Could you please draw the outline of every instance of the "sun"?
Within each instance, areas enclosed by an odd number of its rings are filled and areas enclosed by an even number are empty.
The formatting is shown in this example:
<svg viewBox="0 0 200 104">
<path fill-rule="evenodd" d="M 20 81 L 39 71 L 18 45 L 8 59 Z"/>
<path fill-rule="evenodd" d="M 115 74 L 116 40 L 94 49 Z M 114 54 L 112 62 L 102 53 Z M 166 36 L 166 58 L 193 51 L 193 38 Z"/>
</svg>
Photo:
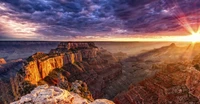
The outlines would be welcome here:
<svg viewBox="0 0 200 104">
<path fill-rule="evenodd" d="M 200 34 L 198 33 L 194 33 L 186 38 L 189 38 L 186 40 L 188 40 L 194 43 L 196 42 L 200 42 Z"/>
<path fill-rule="evenodd" d="M 200 33 L 193 33 L 195 32 L 191 33 L 191 35 L 183 36 L 179 36 L 175 37 L 177 36 L 173 37 L 171 38 L 173 39 L 169 38 L 169 40 L 172 40 L 182 42 L 192 42 L 193 43 L 200 42 Z"/>
</svg>

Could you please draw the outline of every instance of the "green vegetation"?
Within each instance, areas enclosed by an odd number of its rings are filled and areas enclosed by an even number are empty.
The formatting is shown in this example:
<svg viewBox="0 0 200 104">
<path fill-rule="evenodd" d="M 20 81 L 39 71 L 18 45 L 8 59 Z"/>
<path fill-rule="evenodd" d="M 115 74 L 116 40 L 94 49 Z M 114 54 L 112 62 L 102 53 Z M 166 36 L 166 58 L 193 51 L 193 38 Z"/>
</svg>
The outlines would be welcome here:
<svg viewBox="0 0 200 104">
<path fill-rule="evenodd" d="M 23 81 L 21 86 L 23 87 L 20 89 L 20 92 L 22 96 L 27 94 L 31 92 L 31 91 L 37 86 L 32 84 L 28 81 Z"/>
</svg>

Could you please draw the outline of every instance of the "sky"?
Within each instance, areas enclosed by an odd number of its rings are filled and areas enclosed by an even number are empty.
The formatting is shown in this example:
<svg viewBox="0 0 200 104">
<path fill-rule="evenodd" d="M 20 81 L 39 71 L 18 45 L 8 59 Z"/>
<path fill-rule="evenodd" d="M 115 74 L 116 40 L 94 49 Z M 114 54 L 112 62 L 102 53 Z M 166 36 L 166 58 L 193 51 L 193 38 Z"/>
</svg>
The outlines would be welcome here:
<svg viewBox="0 0 200 104">
<path fill-rule="evenodd" d="M 200 0 L 0 0 L 0 40 L 34 40 L 57 41 L 141 41 L 146 41 L 151 40 L 158 41 L 175 40 L 180 37 L 190 35 L 194 33 L 199 34 L 198 30 L 200 30 L 199 26 L 200 8 Z"/>
</svg>

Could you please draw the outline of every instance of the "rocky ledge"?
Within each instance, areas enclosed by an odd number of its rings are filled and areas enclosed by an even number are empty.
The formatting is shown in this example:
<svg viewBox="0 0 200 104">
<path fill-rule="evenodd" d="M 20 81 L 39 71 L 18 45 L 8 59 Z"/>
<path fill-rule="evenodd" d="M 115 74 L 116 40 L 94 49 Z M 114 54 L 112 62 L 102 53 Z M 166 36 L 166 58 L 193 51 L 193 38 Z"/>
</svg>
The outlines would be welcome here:
<svg viewBox="0 0 200 104">
<path fill-rule="evenodd" d="M 105 99 L 98 99 L 92 102 L 88 101 L 88 100 L 83 98 L 77 94 L 72 92 L 70 92 L 66 90 L 64 90 L 58 87 L 45 85 L 43 85 L 35 88 L 31 93 L 24 96 L 22 96 L 20 100 L 12 103 L 10 104 L 114 104 L 113 102 Z"/>
</svg>

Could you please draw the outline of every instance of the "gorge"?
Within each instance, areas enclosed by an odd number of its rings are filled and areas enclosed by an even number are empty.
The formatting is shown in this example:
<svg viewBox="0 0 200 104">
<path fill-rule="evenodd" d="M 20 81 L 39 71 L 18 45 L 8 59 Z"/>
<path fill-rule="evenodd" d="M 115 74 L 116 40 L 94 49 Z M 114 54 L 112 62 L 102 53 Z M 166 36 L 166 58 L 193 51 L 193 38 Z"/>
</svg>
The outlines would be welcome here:
<svg viewBox="0 0 200 104">
<path fill-rule="evenodd" d="M 38 52 L 29 57 L 23 62 L 23 66 L 15 76 L 11 78 L 10 83 L 11 81 L 12 91 L 15 99 L 19 99 L 20 97 L 29 93 L 37 86 L 41 85 L 46 84 L 53 86 L 57 86 L 67 90 L 72 90 L 72 86 L 74 81 L 79 80 L 85 82 L 87 91 L 85 90 L 79 93 L 81 96 L 92 101 L 97 98 L 102 98 L 104 94 L 104 90 L 107 84 L 109 83 L 118 76 L 120 76 L 122 72 L 122 66 L 117 58 L 116 58 L 109 52 L 103 49 L 96 47 L 94 43 L 90 42 L 61 42 L 56 49 L 52 49 L 49 53 Z M 76 94 L 78 92 L 75 90 Z"/>
<path fill-rule="evenodd" d="M 174 44 L 142 52 L 136 56 L 129 56 L 125 53 L 121 52 L 112 53 L 103 48 L 99 48 L 92 42 L 60 42 L 55 49 L 51 49 L 48 53 L 37 52 L 26 59 L 9 61 L 5 64 L 2 64 L 1 71 L 1 82 L 0 93 L 6 92 L 2 96 L 1 103 L 17 101 L 22 101 L 36 88 L 45 85 L 58 87 L 71 93 L 79 94 L 77 95 L 85 100 L 89 103 L 93 102 L 96 99 L 108 99 L 117 104 L 147 103 L 168 103 L 172 102 L 181 103 L 187 102 L 198 103 L 199 99 L 198 96 L 198 84 L 196 84 L 198 77 L 194 81 L 194 76 L 198 76 L 199 71 L 199 44 L 194 45 L 193 48 L 194 52 L 190 54 L 190 51 L 183 51 L 187 49 L 191 50 L 189 46 L 181 47 L 177 46 Z M 36 99 L 33 95 L 30 99 Z M 169 97 L 173 96 L 173 100 Z M 185 100 L 177 100 L 179 99 L 187 99 Z M 30 100 L 30 102 L 34 102 L 34 100 Z M 150 99 L 146 99 L 147 96 Z M 193 100 L 186 100 L 191 99 Z"/>
</svg>

